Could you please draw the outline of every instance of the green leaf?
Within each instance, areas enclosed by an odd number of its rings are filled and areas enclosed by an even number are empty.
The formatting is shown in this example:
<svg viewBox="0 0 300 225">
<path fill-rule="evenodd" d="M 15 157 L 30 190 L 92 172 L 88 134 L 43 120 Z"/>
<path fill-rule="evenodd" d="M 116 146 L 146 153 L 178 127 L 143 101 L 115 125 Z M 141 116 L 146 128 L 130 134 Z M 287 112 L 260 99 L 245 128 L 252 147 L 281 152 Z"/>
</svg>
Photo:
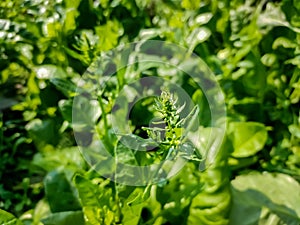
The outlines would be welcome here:
<svg viewBox="0 0 300 225">
<path fill-rule="evenodd" d="M 285 15 L 281 8 L 281 6 L 271 2 L 269 2 L 266 4 L 266 8 L 263 13 L 260 13 L 257 24 L 261 27 L 283 26 L 287 27 L 294 31 L 295 32 L 300 33 L 300 29 L 292 26 L 290 24 L 287 20 Z"/>
<path fill-rule="evenodd" d="M 65 173 L 56 171 L 53 171 L 47 175 L 44 182 L 45 188 L 45 192 L 52 212 L 71 211 L 80 210 L 81 208 L 79 203 L 76 197 L 69 182 L 66 177 Z"/>
<path fill-rule="evenodd" d="M 294 225 L 298 225 L 300 221 L 300 185 L 290 176 L 283 174 L 277 174 L 265 173 L 261 174 L 257 173 L 242 175 L 235 178 L 231 183 L 231 188 L 233 196 L 233 205 L 230 214 L 230 224 L 235 225 L 270 224 L 275 225 L 279 224 Z M 279 222 L 268 223 L 264 223 L 261 221 L 267 221 L 271 219 L 265 218 L 266 211 L 270 214 L 269 217 L 272 217 Z"/>
<path fill-rule="evenodd" d="M 55 150 L 51 151 L 51 150 L 40 153 L 35 154 L 34 158 L 33 159 L 32 164 L 41 168 L 44 170 L 49 172 L 54 170 L 58 168 L 59 167 L 67 168 L 73 171 L 84 167 L 85 163 L 80 152 L 76 146 L 74 147 L 60 149 L 56 151 Z M 63 161 L 60 159 L 64 159 Z"/>
<path fill-rule="evenodd" d="M 154 219 L 151 217 L 156 215 L 154 214 L 161 212 L 161 205 L 156 201 L 155 196 L 153 196 L 155 192 L 153 190 L 154 187 L 151 185 L 146 186 L 148 187 L 140 187 L 134 188 L 132 192 L 127 193 L 126 198 L 125 200 L 124 198 L 124 204 L 121 209 L 122 213 L 122 224 L 127 225 L 131 225 L 144 224 L 147 222 L 147 224 L 154 224 L 153 222 L 146 221 L 149 219 Z M 146 215 L 146 219 L 142 212 L 143 209 L 148 211 L 150 215 Z"/>
<path fill-rule="evenodd" d="M 126 204 L 132 206 L 140 204 L 144 202 L 150 197 L 151 185 L 149 185 L 145 188 L 136 188 L 128 197 L 126 201 Z"/>
<path fill-rule="evenodd" d="M 277 57 L 275 54 L 268 53 L 264 55 L 261 58 L 261 62 L 266 66 L 270 67 L 274 65 L 276 63 Z"/>
<path fill-rule="evenodd" d="M 146 151 L 147 148 L 149 148 L 151 149 L 155 147 L 158 147 L 158 143 L 154 141 L 151 139 L 145 139 L 133 134 L 124 134 L 126 135 L 122 135 L 120 141 L 122 143 L 126 146 L 133 150 L 144 151 Z"/>
<path fill-rule="evenodd" d="M 300 139 L 300 125 L 298 124 L 299 125 L 293 124 L 288 127 L 288 128 L 291 134 Z"/>
<path fill-rule="evenodd" d="M 229 187 L 229 174 L 227 163 L 229 149 L 227 146 L 227 142 L 224 141 L 220 149 L 217 146 L 218 152 L 213 152 L 213 156 L 209 156 L 207 161 L 208 165 L 206 169 L 201 173 L 202 188 L 200 189 L 198 194 L 192 199 L 189 211 L 188 220 L 189 225 L 199 224 L 204 225 L 228 225 L 228 219 L 229 209 L 231 201 L 231 197 Z M 217 135 L 216 128 L 211 130 Z"/>
<path fill-rule="evenodd" d="M 285 48 L 296 48 L 298 45 L 290 39 L 283 37 L 279 37 L 273 42 L 272 47 L 273 49 L 277 49 L 280 45 L 281 46 Z"/>
<path fill-rule="evenodd" d="M 29 133 L 31 138 L 32 138 L 39 150 L 43 150 L 44 147 L 48 144 L 55 145 L 58 143 L 59 137 L 59 132 L 54 119 L 45 119 L 47 120 L 34 119 L 27 124 L 25 128 Z"/>
<path fill-rule="evenodd" d="M 72 124 L 73 128 L 77 131 L 80 131 L 81 128 L 86 127 L 93 127 L 101 115 L 102 113 L 100 105 L 98 101 L 82 96 L 78 96 L 74 99 L 73 103 L 72 112 Z M 66 118 L 70 119 L 70 114 L 71 100 L 61 101 L 60 104 L 61 108 L 65 114 Z"/>
<path fill-rule="evenodd" d="M 217 167 L 215 168 L 208 168 L 202 175 L 204 181 L 203 188 L 192 200 L 189 213 L 188 220 L 189 225 L 197 224 L 206 225 L 228 225 L 228 211 L 231 199 L 231 198 L 228 186 L 228 181 L 226 169 L 221 167 Z"/>
<path fill-rule="evenodd" d="M 233 146 L 233 151 L 232 156 L 237 157 L 247 157 L 251 156 L 255 154 L 263 148 L 267 140 L 268 135 L 266 127 L 263 124 L 255 122 L 233 122 L 229 124 L 229 138 L 232 142 Z"/>
<path fill-rule="evenodd" d="M 75 96 L 77 90 L 77 86 L 72 82 L 71 81 L 66 79 L 67 78 L 55 77 L 53 78 L 51 78 L 50 81 L 53 85 L 67 97 L 71 97 Z"/>
<path fill-rule="evenodd" d="M 101 211 L 101 204 L 98 200 L 97 189 L 98 189 L 96 185 L 94 185 L 88 180 L 81 176 L 77 175 L 76 175 L 74 179 L 75 184 L 78 190 L 82 206 L 83 206 L 83 211 L 85 215 L 86 219 L 90 222 L 87 224 L 94 224 L 92 225 L 100 224 L 100 221 L 103 221 L 99 212 Z"/>
<path fill-rule="evenodd" d="M 211 36 L 211 32 L 208 28 L 204 27 L 200 27 L 195 29 L 194 29 L 191 34 L 187 37 L 186 41 L 189 47 L 189 52 L 193 51 L 196 46 L 201 43 L 207 40 Z"/>
<path fill-rule="evenodd" d="M 79 14 L 77 10 L 73 8 L 69 8 L 71 9 L 67 9 L 66 12 L 65 17 L 66 15 L 64 26 L 64 32 L 67 33 L 76 29 L 76 18 Z"/>
<path fill-rule="evenodd" d="M 93 182 L 79 175 L 74 176 L 74 181 L 77 188 L 83 209 L 85 217 L 86 225 L 97 225 L 102 224 L 109 225 L 113 223 L 117 218 L 116 208 L 118 207 L 113 198 L 112 189 L 105 186 L 109 185 L 109 180 L 105 180 L 98 178 L 94 178 Z"/>
<path fill-rule="evenodd" d="M 134 145 L 138 144 L 137 145 L 140 143 L 130 143 L 128 142 L 129 145 L 126 145 L 127 139 L 129 136 L 125 136 L 125 138 L 121 137 L 123 138 L 117 143 L 115 147 L 115 151 L 116 155 L 115 155 L 117 163 L 124 164 L 136 165 L 135 152 L 132 148 L 133 147 L 137 147 Z M 140 148 L 138 149 L 134 149 L 137 150 L 143 150 Z M 134 137 L 136 135 L 131 135 L 131 137 Z M 132 139 L 130 140 L 138 140 L 140 139 Z"/>
<path fill-rule="evenodd" d="M 118 39 L 123 33 L 123 29 L 122 25 L 119 21 L 115 20 L 108 20 L 107 23 L 101 26 L 96 26 L 95 29 L 96 34 L 99 36 L 99 43 L 98 45 L 99 49 L 104 50 L 109 50 L 116 46 L 118 43 Z"/>
<path fill-rule="evenodd" d="M 21 222 L 11 214 L 1 209 L 0 210 L 0 224 L 3 225 L 23 225 L 23 223 Z"/>
<path fill-rule="evenodd" d="M 73 224 L 80 225 L 85 225 L 82 211 L 68 211 L 66 212 L 61 212 L 52 214 L 48 217 L 44 219 L 42 219 L 43 224 L 46 225 L 69 225 Z"/>
</svg>

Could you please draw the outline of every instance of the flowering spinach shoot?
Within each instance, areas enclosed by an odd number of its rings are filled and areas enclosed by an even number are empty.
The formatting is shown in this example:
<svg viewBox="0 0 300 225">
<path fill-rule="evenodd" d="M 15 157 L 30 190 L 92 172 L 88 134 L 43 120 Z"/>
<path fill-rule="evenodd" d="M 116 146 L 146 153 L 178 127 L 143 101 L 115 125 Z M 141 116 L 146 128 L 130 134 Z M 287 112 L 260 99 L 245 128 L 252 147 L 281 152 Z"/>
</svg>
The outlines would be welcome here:
<svg viewBox="0 0 300 225">
<path fill-rule="evenodd" d="M 185 135 L 191 127 L 189 123 L 192 122 L 193 124 L 193 120 L 198 114 L 198 108 L 196 105 L 189 114 L 184 118 L 180 118 L 180 114 L 186 106 L 186 103 L 178 107 L 177 105 L 178 99 L 173 96 L 169 91 L 163 90 L 160 96 L 155 99 L 154 110 L 160 120 L 152 122 L 155 127 L 143 127 L 143 129 L 147 131 L 148 137 L 158 143 L 159 143 L 159 149 L 156 153 L 164 155 L 167 153 L 167 158 L 171 155 L 176 156 L 178 152 L 179 147 L 182 148 L 185 139 Z"/>
</svg>

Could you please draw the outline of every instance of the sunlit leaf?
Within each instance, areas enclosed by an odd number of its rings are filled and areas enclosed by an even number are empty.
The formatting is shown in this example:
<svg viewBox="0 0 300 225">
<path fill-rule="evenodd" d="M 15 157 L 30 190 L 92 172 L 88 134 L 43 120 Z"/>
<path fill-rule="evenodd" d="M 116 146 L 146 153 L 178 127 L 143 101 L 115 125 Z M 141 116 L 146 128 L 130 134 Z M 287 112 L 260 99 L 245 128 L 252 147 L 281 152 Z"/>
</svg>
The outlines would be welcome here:
<svg viewBox="0 0 300 225">
<path fill-rule="evenodd" d="M 23 223 L 21 222 L 11 214 L 1 209 L 0 210 L 0 224 L 3 225 L 23 225 Z"/>
<path fill-rule="evenodd" d="M 294 179 L 287 175 L 281 174 L 274 174 L 266 173 L 262 174 L 256 173 L 245 175 L 239 176 L 231 182 L 232 186 L 233 200 L 233 206 L 231 210 L 230 220 L 232 225 L 268 224 L 261 222 L 265 220 L 263 213 L 265 208 L 270 213 L 269 217 L 276 215 L 277 222 L 273 221 L 272 225 L 286 224 L 287 225 L 297 225 L 300 221 L 300 210 L 299 206 L 300 198 L 300 186 Z"/>
<path fill-rule="evenodd" d="M 235 123 L 230 123 L 229 128 L 229 132 L 230 136 L 229 137 L 232 142 L 233 146 L 233 151 L 232 155 L 235 157 L 245 157 L 252 156 L 263 148 L 266 142 L 268 136 L 266 127 L 262 124 L 254 122 L 233 122 Z"/>
<path fill-rule="evenodd" d="M 273 49 L 277 49 L 280 45 L 281 46 L 285 48 L 294 48 L 298 45 L 291 40 L 287 38 L 283 37 L 278 37 L 273 43 L 272 47 Z"/>
</svg>

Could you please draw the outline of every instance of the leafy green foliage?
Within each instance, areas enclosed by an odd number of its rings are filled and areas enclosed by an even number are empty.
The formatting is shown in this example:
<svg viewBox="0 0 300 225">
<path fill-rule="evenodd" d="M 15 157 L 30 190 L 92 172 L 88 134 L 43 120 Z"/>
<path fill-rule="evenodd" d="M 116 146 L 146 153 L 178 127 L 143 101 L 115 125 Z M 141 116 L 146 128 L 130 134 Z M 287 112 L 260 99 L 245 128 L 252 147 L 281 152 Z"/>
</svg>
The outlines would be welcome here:
<svg viewBox="0 0 300 225">
<path fill-rule="evenodd" d="M 55 213 L 48 217 L 42 220 L 43 224 L 48 225 L 62 225 L 75 224 L 82 225 L 86 224 L 84 222 L 83 215 L 81 211 L 73 211 L 69 212 L 63 212 Z"/>
<path fill-rule="evenodd" d="M 7 224 L 46 224 L 191 224 L 299 224 L 300 138 L 300 50 L 299 46 L 300 34 L 299 0 L 273 1 L 235 0 L 184 0 L 180 2 L 168 0 L 145 1 L 137 0 L 107 1 L 61 0 L 46 1 L 36 0 L 1 0 L 0 5 L 0 164 L 0 207 L 15 214 L 19 219 L 0 209 L 0 224 Z M 156 101 L 147 99 L 137 103 L 129 116 L 132 135 L 121 135 L 120 139 L 114 136 L 109 115 L 121 90 L 135 79 L 150 76 L 161 77 L 169 80 L 183 88 L 196 106 L 176 101 L 173 95 L 165 91 Z M 199 55 L 214 73 L 224 93 L 227 112 L 227 133 L 220 150 L 216 150 L 215 143 L 219 134 L 213 125 L 224 121 L 212 121 L 211 110 L 206 94 L 184 71 L 199 71 L 195 60 L 179 62 L 181 71 L 175 71 L 167 62 L 182 60 L 193 53 Z M 189 161 L 176 176 L 145 187 L 133 187 L 114 183 L 101 176 L 112 172 L 126 178 L 127 171 L 120 164 L 148 165 L 178 151 L 194 152 L 185 156 Z M 170 49 L 161 49 L 169 54 L 166 58 L 151 54 L 151 45 L 143 44 L 139 47 L 150 54 L 126 53 L 110 63 L 105 54 L 110 54 L 109 50 L 133 41 L 144 43 L 148 40 L 161 40 L 178 44 L 188 50 L 188 55 L 184 57 Z M 99 152 L 83 151 L 81 156 L 76 144 L 87 146 L 98 146 L 100 151 L 104 149 L 117 158 L 117 163 Z M 133 102 L 133 91 L 127 88 L 121 102 Z M 127 116 L 125 107 L 117 110 L 115 116 L 122 118 Z M 90 80 L 84 84 L 81 78 L 87 67 Z M 124 68 L 132 58 L 146 60 Z M 95 80 L 102 85 L 99 92 L 91 89 Z M 147 127 L 154 116 L 160 118 L 153 127 Z M 90 166 L 84 161 L 88 157 L 98 163 Z M 83 90 L 91 90 L 95 98 L 89 98 Z M 185 122 L 191 122 L 199 127 L 184 127 Z M 102 140 L 95 143 L 94 130 Z M 206 153 L 207 148 L 217 155 L 213 157 Z M 75 98 L 79 92 L 83 96 L 78 102 Z M 205 85 L 210 86 L 210 79 L 203 79 Z M 193 137 L 195 131 L 200 131 L 200 137 Z M 127 144 L 135 142 L 133 151 Z M 100 56 L 100 64 L 92 64 Z M 80 113 L 72 116 L 72 109 Z M 162 171 L 167 171 L 167 163 Z"/>
<path fill-rule="evenodd" d="M 94 184 L 90 181 L 80 176 L 75 176 L 75 183 L 78 189 L 83 208 L 83 211 L 86 217 L 86 224 L 100 224 L 98 223 L 107 224 L 111 224 L 115 221 L 115 217 L 114 210 L 119 205 L 115 204 L 114 205 L 112 189 L 106 188 L 105 187 L 109 182 L 101 183 L 101 186 Z"/>
<path fill-rule="evenodd" d="M 48 200 L 51 211 L 52 212 L 73 211 L 80 210 L 81 208 L 78 201 L 75 196 L 74 192 L 64 173 L 60 173 L 57 171 L 53 171 L 48 174 L 45 178 L 45 183 L 44 181 L 46 197 Z"/>
<path fill-rule="evenodd" d="M 22 225 L 22 223 L 16 218 L 11 214 L 0 209 L 0 220 L 1 224 L 6 225 L 10 224 L 15 225 Z"/>
<path fill-rule="evenodd" d="M 188 224 L 195 224 L 200 221 L 200 223 L 205 224 L 227 224 L 230 222 L 227 215 L 230 208 L 231 202 L 231 196 L 229 186 L 229 176 L 228 157 L 230 153 L 230 148 L 227 140 L 223 140 L 223 142 L 220 150 L 212 164 L 209 164 L 205 170 L 201 174 L 203 185 L 202 189 L 193 199 L 191 204 L 190 211 L 188 218 Z M 218 129 L 213 129 L 214 135 L 220 135 Z"/>
<path fill-rule="evenodd" d="M 231 223 L 234 224 L 298 224 L 300 216 L 299 215 L 299 184 L 294 179 L 287 175 L 281 174 L 273 174 L 267 173 L 263 174 L 253 173 L 254 174 L 242 175 L 231 181 L 234 201 L 231 211 Z"/>
</svg>

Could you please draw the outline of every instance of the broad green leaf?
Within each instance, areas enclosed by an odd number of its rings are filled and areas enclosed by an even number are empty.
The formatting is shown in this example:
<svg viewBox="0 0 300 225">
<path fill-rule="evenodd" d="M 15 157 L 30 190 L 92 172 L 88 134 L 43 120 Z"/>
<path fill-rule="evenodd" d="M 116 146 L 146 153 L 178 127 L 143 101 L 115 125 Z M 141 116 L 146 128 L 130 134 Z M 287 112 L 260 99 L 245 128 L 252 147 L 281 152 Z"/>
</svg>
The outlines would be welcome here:
<svg viewBox="0 0 300 225">
<path fill-rule="evenodd" d="M 83 206 L 83 211 L 85 216 L 85 220 L 88 225 L 96 225 L 101 223 L 99 222 L 103 220 L 103 218 L 101 218 L 100 212 L 102 211 L 101 206 L 101 204 L 98 199 L 98 190 L 97 185 L 93 185 L 90 181 L 81 176 L 77 175 L 74 179 L 75 184 L 78 190 L 82 206 Z"/>
<path fill-rule="evenodd" d="M 11 214 L 1 209 L 0 210 L 0 224 L 3 225 L 23 225 L 23 223 L 21 222 L 15 217 Z"/>
<path fill-rule="evenodd" d="M 81 208 L 79 203 L 75 195 L 69 182 L 66 177 L 65 173 L 56 171 L 53 171 L 46 176 L 44 183 L 46 196 L 48 200 L 51 210 L 54 214 L 55 212 L 68 211 L 73 211 L 80 210 Z"/>
<path fill-rule="evenodd" d="M 299 125 L 293 124 L 288 127 L 291 134 L 300 139 L 300 125 L 298 124 Z"/>
<path fill-rule="evenodd" d="M 155 196 L 154 186 L 151 185 L 144 187 L 136 187 L 130 190 L 125 197 L 124 202 L 124 204 L 121 209 L 122 213 L 122 224 L 126 225 L 130 225 L 145 224 L 146 222 L 147 221 L 149 224 L 153 224 L 153 222 L 150 223 L 150 222 L 146 220 L 152 219 L 153 219 L 152 216 L 155 217 L 155 215 L 161 212 L 161 206 L 156 200 L 154 194 Z M 145 217 L 143 214 L 142 210 L 148 210 L 149 214 L 152 214 Z"/>
<path fill-rule="evenodd" d="M 240 157 L 247 157 L 251 156 L 255 154 L 263 148 L 266 142 L 268 136 L 266 127 L 263 124 L 255 122 L 233 122 L 229 124 L 229 138 L 232 142 L 233 146 L 233 151 L 232 156 L 239 158 Z"/>
<path fill-rule="evenodd" d="M 97 225 L 101 224 L 108 225 L 113 224 L 118 218 L 118 213 L 116 212 L 118 208 L 118 204 L 114 201 L 113 197 L 112 188 L 106 187 L 109 183 L 109 180 L 97 179 L 93 182 L 77 174 L 74 179 L 75 184 L 77 188 L 83 209 L 84 216 L 86 225 Z"/>
<path fill-rule="evenodd" d="M 231 197 L 229 187 L 229 179 L 228 172 L 227 160 L 229 153 L 229 149 L 224 141 L 221 148 L 217 147 L 217 151 L 212 149 L 212 156 L 208 155 L 208 165 L 205 169 L 201 174 L 201 187 L 197 188 L 201 188 L 194 198 L 192 199 L 189 211 L 188 220 L 187 224 L 192 225 L 196 224 L 211 225 L 227 225 L 228 223 L 229 207 L 231 203 Z M 216 134 L 214 135 L 218 135 L 216 128 L 211 130 Z M 212 148 L 216 148 L 214 145 Z"/>
<path fill-rule="evenodd" d="M 141 213 L 144 206 L 144 204 L 140 204 L 132 206 L 125 205 L 122 207 L 122 211 L 124 215 L 122 222 L 125 225 L 136 225 L 138 224 L 141 217 Z"/>
<path fill-rule="evenodd" d="M 60 136 L 54 119 L 41 120 L 39 119 L 34 119 L 27 124 L 25 128 L 29 132 L 30 136 L 33 140 L 38 148 L 38 149 L 42 151 L 45 146 L 49 144 L 55 146 L 58 142 Z"/>
<path fill-rule="evenodd" d="M 158 146 L 158 143 L 154 141 L 151 139 L 145 139 L 133 134 L 130 134 L 126 135 L 126 134 L 121 136 L 120 142 L 129 148 L 129 149 L 141 151 L 145 151 L 148 149 L 153 149 L 153 148 Z"/>
<path fill-rule="evenodd" d="M 95 194 L 97 193 L 97 186 L 92 184 L 91 181 L 90 181 L 79 175 L 76 175 L 74 179 L 75 184 L 79 192 L 79 193 L 81 200 L 83 206 L 99 206 L 99 202 L 98 202 Z M 93 197 L 94 196 L 96 197 Z"/>
<path fill-rule="evenodd" d="M 57 149 L 57 151 L 54 150 L 50 151 L 46 151 L 42 153 L 38 153 L 34 155 L 33 162 L 32 160 L 33 165 L 37 166 L 48 172 L 49 172 L 58 168 L 59 167 L 69 168 L 71 170 L 75 170 L 81 168 L 83 168 L 85 164 L 84 160 L 78 149 L 78 147 L 71 147 L 69 148 Z M 63 161 L 60 159 L 64 159 Z"/>
<path fill-rule="evenodd" d="M 60 91 L 67 97 L 72 97 L 76 95 L 77 89 L 76 85 L 72 82 L 69 80 L 65 78 L 57 77 L 52 77 L 51 79 L 50 77 L 50 82 Z"/>
<path fill-rule="evenodd" d="M 51 214 L 50 216 L 42 220 L 43 224 L 46 225 L 69 225 L 73 224 L 80 225 L 85 225 L 82 211 L 68 211 L 64 212 L 60 212 Z"/>
<path fill-rule="evenodd" d="M 220 165 L 215 164 L 210 167 L 202 173 L 203 183 L 203 189 L 192 199 L 189 211 L 188 221 L 188 225 L 200 224 L 203 225 L 228 225 L 228 212 L 231 201 L 231 198 L 229 190 L 229 184 L 227 172 L 226 168 Z M 222 158 L 225 159 L 225 157 Z"/>
<path fill-rule="evenodd" d="M 67 33 L 76 29 L 76 18 L 79 14 L 77 10 L 73 8 L 70 8 L 66 10 L 64 28 L 64 32 Z"/>
<path fill-rule="evenodd" d="M 94 169 L 100 174 L 111 174 L 112 171 L 114 171 L 115 165 L 115 161 L 114 157 L 111 156 L 114 155 L 114 147 L 117 140 L 115 136 L 111 136 L 105 140 L 101 141 L 102 140 L 92 140 L 90 141 L 85 139 L 92 139 L 93 135 L 88 133 L 82 132 L 81 134 L 79 131 L 79 136 L 77 133 L 76 135 L 76 139 L 77 143 L 89 141 L 90 143 L 87 144 L 89 145 L 85 145 L 79 150 L 82 150 L 81 153 L 84 157 L 84 158 L 90 165 L 95 166 Z M 91 136 L 91 138 L 88 137 L 87 135 Z M 108 132 L 111 132 L 110 129 Z M 83 134 L 83 137 L 80 136 Z"/>
<path fill-rule="evenodd" d="M 139 151 L 137 150 L 133 151 L 131 147 L 135 147 L 130 145 L 128 147 L 126 144 L 126 138 L 124 139 L 122 138 L 116 145 L 115 148 L 115 153 L 116 155 L 114 156 L 117 164 L 126 165 L 137 165 L 137 163 L 135 157 L 135 151 Z M 118 174 L 119 177 L 122 174 Z M 137 144 L 138 143 L 134 143 L 133 145 Z M 123 139 L 123 142 L 122 140 Z"/>
<path fill-rule="evenodd" d="M 109 20 L 107 23 L 101 26 L 97 26 L 95 27 L 95 31 L 99 38 L 98 48 L 105 51 L 105 50 L 109 50 L 116 46 L 118 43 L 118 39 L 123 33 L 123 29 L 122 25 L 119 21 L 115 20 Z"/>
<path fill-rule="evenodd" d="M 84 96 L 78 96 L 74 99 L 73 103 L 72 112 L 72 124 L 73 128 L 77 131 L 80 131 L 81 128 L 86 127 L 93 127 L 96 123 L 102 113 L 100 105 L 98 101 L 96 100 L 90 99 Z M 60 103 L 63 108 L 61 108 L 66 110 L 65 112 L 68 119 L 70 111 L 70 104 L 72 103 L 68 99 L 66 103 L 64 101 Z"/>
<path fill-rule="evenodd" d="M 133 196 L 137 194 L 139 200 L 134 202 L 131 204 L 124 204 L 124 205 L 121 210 L 123 216 L 122 220 L 122 224 L 127 225 L 150 224 L 158 225 L 162 223 L 154 223 L 154 220 L 157 214 L 158 215 L 161 211 L 161 206 L 157 201 L 155 197 L 155 193 L 153 190 L 150 192 L 151 189 L 153 189 L 153 186 L 148 186 L 145 188 L 138 188 L 134 189 L 134 190 L 128 197 L 128 201 Z M 140 190 L 138 192 L 142 195 L 140 195 L 134 191 L 138 189 Z M 143 215 L 143 211 L 147 211 L 146 216 L 145 213 Z M 125 203 L 127 200 L 126 198 Z"/>
<path fill-rule="evenodd" d="M 150 197 L 151 185 L 146 186 L 148 187 L 142 188 L 135 188 L 133 192 L 129 195 L 125 202 L 129 206 L 134 206 L 140 204 L 144 202 Z"/>
<path fill-rule="evenodd" d="M 231 183 L 231 189 L 233 196 L 233 205 L 230 214 L 230 224 L 235 225 L 244 225 L 261 224 L 259 225 L 268 224 L 261 222 L 270 220 L 263 214 L 269 213 L 269 217 L 274 217 L 274 222 L 269 224 L 276 225 L 282 224 L 289 225 L 298 225 L 300 221 L 300 187 L 299 183 L 289 176 L 284 174 L 277 174 L 265 173 L 261 174 L 257 173 L 242 175 L 235 178 Z"/>
</svg>

